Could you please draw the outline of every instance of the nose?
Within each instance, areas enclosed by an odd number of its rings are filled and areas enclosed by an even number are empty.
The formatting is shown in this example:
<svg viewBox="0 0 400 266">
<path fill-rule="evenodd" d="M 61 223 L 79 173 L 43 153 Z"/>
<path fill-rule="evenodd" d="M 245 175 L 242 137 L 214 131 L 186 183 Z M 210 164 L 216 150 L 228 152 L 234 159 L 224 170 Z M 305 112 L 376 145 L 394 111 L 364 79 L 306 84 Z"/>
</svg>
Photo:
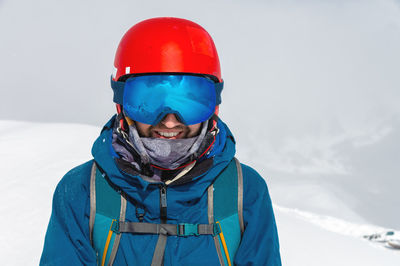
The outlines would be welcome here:
<svg viewBox="0 0 400 266">
<path fill-rule="evenodd" d="M 167 114 L 161 122 L 162 124 L 168 128 L 174 128 L 174 127 L 182 125 L 182 123 L 178 121 L 177 116 L 176 118 L 175 114 Z"/>
</svg>

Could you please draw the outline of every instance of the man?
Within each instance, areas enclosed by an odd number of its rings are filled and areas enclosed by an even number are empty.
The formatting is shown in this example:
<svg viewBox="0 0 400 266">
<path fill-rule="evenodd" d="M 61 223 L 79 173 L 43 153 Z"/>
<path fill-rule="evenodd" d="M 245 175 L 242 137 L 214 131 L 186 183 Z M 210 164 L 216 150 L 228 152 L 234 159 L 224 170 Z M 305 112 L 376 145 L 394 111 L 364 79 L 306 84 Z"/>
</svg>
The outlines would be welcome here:
<svg viewBox="0 0 400 266">
<path fill-rule="evenodd" d="M 221 99 L 222 81 L 218 56 L 213 40 L 202 27 L 190 21 L 176 18 L 154 18 L 137 23 L 122 38 L 117 51 L 115 61 L 116 72 L 111 81 L 118 113 L 104 127 L 92 150 L 93 160 L 73 169 L 63 177 L 54 194 L 52 214 L 47 231 L 41 264 L 48 265 L 267 265 L 273 266 L 281 265 L 277 232 L 271 202 L 265 182 L 254 170 L 234 159 L 235 141 L 227 126 L 217 116 Z"/>
</svg>

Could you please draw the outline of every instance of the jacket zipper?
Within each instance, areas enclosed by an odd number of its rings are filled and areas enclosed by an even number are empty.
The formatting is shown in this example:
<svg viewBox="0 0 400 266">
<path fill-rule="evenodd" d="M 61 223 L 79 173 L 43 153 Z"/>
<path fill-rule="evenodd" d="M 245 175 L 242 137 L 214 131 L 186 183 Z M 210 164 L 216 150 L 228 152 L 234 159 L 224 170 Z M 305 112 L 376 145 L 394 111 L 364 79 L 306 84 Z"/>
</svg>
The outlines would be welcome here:
<svg viewBox="0 0 400 266">
<path fill-rule="evenodd" d="M 163 185 L 160 185 L 160 217 L 161 223 L 166 223 L 167 219 L 167 189 L 165 184 L 161 184 Z"/>
</svg>

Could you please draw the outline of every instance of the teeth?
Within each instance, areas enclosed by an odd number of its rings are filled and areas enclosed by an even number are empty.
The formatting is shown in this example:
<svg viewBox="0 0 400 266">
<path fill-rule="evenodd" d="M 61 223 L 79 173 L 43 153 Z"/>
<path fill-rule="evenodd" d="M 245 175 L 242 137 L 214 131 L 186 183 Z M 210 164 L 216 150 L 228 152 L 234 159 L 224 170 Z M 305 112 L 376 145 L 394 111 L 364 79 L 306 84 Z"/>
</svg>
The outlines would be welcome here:
<svg viewBox="0 0 400 266">
<path fill-rule="evenodd" d="M 178 135 L 180 133 L 178 132 L 158 132 L 158 134 L 162 135 L 160 136 L 169 137 L 174 137 Z"/>
</svg>

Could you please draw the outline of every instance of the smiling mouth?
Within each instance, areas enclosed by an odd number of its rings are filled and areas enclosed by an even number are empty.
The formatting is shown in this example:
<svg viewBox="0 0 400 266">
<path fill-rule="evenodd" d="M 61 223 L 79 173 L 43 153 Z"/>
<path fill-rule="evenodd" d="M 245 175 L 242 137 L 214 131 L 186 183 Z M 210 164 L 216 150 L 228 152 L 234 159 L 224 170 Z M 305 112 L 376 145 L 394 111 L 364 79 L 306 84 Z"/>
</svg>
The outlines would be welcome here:
<svg viewBox="0 0 400 266">
<path fill-rule="evenodd" d="M 154 131 L 154 134 L 156 138 L 171 139 L 177 139 L 182 137 L 183 133 L 182 131 L 178 132 L 172 132 L 158 131 Z"/>
</svg>

